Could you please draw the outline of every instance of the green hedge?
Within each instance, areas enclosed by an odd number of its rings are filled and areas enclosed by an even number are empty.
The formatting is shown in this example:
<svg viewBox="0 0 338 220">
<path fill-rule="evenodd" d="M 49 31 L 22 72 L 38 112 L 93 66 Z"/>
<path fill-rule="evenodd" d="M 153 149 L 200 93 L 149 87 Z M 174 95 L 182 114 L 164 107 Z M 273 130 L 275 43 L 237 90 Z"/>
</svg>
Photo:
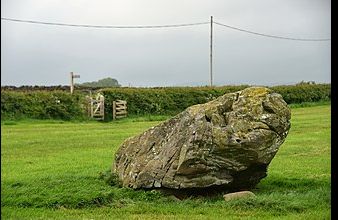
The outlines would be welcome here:
<svg viewBox="0 0 338 220">
<path fill-rule="evenodd" d="M 224 94 L 241 90 L 248 87 L 248 85 L 243 85 L 239 86 L 207 87 L 189 87 L 177 88 L 173 87 L 165 88 L 119 88 L 105 89 L 101 90 L 105 97 L 105 119 L 110 120 L 112 115 L 112 101 L 120 99 L 128 101 L 128 113 L 133 115 L 136 114 L 174 114 L 179 112 L 192 105 L 197 104 L 204 103 Z M 269 88 L 281 94 L 286 102 L 289 104 L 294 103 L 311 102 L 331 100 L 331 84 L 299 84 L 301 85 L 275 86 Z"/>
<path fill-rule="evenodd" d="M 284 100 L 289 104 L 293 104 L 306 102 L 310 102 L 327 101 L 331 100 L 331 84 L 300 84 L 298 85 L 276 86 L 270 88 L 276 92 L 282 95 Z"/>
<path fill-rule="evenodd" d="M 248 85 L 241 85 L 239 86 L 205 87 L 175 87 L 153 88 L 112 88 L 99 90 L 105 97 L 105 120 L 111 120 L 112 116 L 112 101 L 120 99 L 128 101 L 128 115 L 145 115 L 149 114 L 164 115 L 172 115 L 184 110 L 191 105 L 204 103 L 224 94 L 241 90 L 250 86 Z M 14 91 L 2 90 L 1 95 L 1 119 L 8 119 L 29 118 L 46 119 L 59 119 L 68 120 L 86 117 L 85 96 L 86 94 L 79 91 L 71 96 L 68 91 Z M 270 88 L 283 96 L 284 100 L 289 104 L 308 102 L 328 101 L 331 100 L 331 84 L 308 84 L 304 84 L 283 86 L 274 86 Z"/>
<path fill-rule="evenodd" d="M 112 116 L 112 101 L 120 99 L 127 101 L 128 113 L 134 115 L 155 114 L 159 115 L 162 114 L 174 114 L 179 112 L 192 105 L 197 104 L 204 103 L 213 99 L 223 94 L 240 90 L 249 86 L 241 85 L 243 86 L 231 86 L 215 88 L 203 87 L 175 87 L 153 88 L 118 88 L 102 89 L 101 91 L 105 98 L 105 119 L 110 120 Z"/>
<path fill-rule="evenodd" d="M 33 91 L 23 92 L 13 91 L 9 91 L 1 90 L 1 119 L 19 119 L 23 118 L 44 119 L 60 119 L 64 120 L 77 119 L 83 119 L 85 116 L 84 96 L 76 93 L 71 96 L 69 92 L 59 91 Z"/>
</svg>

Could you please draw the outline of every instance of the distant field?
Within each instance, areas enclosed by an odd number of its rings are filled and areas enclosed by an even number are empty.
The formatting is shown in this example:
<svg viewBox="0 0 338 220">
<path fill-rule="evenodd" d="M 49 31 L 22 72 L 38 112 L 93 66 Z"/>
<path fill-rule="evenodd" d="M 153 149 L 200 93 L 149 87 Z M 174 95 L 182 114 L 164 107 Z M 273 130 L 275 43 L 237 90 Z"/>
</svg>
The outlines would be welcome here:
<svg viewBox="0 0 338 220">
<path fill-rule="evenodd" d="M 100 172 L 104 172 L 110 169 L 114 153 L 123 140 L 161 122 L 166 117 L 131 118 L 115 122 L 104 123 L 100 122 L 67 122 L 51 120 L 45 121 L 1 121 L 1 219 L 276 219 L 330 219 L 331 201 L 331 159 L 330 154 L 331 142 L 331 105 L 325 105 L 317 106 L 292 108 L 292 125 L 289 135 L 269 167 L 268 176 L 259 183 L 257 188 L 252 191 L 258 196 L 250 199 L 225 202 L 220 195 L 214 198 L 193 198 L 182 201 L 175 201 L 156 192 L 135 191 L 131 189 L 118 188 L 110 186 L 100 178 Z"/>
</svg>

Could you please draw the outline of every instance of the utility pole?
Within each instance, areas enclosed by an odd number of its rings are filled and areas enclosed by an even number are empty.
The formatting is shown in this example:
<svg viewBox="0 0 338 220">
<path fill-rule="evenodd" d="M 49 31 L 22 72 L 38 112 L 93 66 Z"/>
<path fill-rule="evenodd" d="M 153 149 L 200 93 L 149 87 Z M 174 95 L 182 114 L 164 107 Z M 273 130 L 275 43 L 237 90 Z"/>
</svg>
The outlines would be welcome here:
<svg viewBox="0 0 338 220">
<path fill-rule="evenodd" d="M 213 53 L 212 55 L 213 43 L 213 16 L 211 16 L 210 25 L 210 65 L 209 63 L 210 67 L 210 85 L 212 88 L 213 84 L 213 74 L 212 69 L 213 71 L 212 66 L 212 57 Z"/>
<path fill-rule="evenodd" d="M 74 78 L 80 78 L 80 75 L 74 75 L 74 73 L 72 72 L 70 72 L 71 80 L 70 89 L 70 93 L 73 94 L 74 88 Z"/>
</svg>

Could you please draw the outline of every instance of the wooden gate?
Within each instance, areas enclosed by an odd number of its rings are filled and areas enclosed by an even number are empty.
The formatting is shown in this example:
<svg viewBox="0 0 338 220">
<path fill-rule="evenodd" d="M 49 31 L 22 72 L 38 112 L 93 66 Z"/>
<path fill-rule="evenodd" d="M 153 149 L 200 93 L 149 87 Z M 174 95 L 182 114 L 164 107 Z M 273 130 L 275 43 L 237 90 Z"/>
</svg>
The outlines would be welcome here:
<svg viewBox="0 0 338 220">
<path fill-rule="evenodd" d="M 90 117 L 97 120 L 104 120 L 104 96 L 99 93 L 95 98 L 89 97 L 90 106 L 89 108 L 89 112 L 88 112 Z"/>
<path fill-rule="evenodd" d="M 124 100 L 115 100 L 117 101 L 113 101 L 113 120 L 119 119 L 120 118 L 127 117 L 127 102 Z"/>
</svg>

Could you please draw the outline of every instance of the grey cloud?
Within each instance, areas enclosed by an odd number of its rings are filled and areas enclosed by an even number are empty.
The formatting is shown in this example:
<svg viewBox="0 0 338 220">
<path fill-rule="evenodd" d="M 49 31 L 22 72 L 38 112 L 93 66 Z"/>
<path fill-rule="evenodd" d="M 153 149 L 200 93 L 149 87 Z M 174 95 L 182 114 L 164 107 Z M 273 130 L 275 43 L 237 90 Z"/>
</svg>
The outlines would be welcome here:
<svg viewBox="0 0 338 220">
<path fill-rule="evenodd" d="M 1 44 L 1 85 L 56 85 L 69 83 L 69 72 L 73 71 L 81 75 L 79 82 L 92 81 L 107 77 L 114 77 L 123 85 L 144 86 L 209 85 L 209 25 L 167 29 L 93 29 L 24 24 L 2 21 Z M 231 25 L 265 33 L 292 37 L 315 38 L 327 38 L 330 34 L 330 11 L 331 5 L 330 1 L 273 1 L 269 0 L 253 1 L 177 1 L 82 1 L 72 0 L 67 6 L 60 1 L 26 1 L 12 0 L 2 2 L 2 17 L 70 23 L 101 25 L 153 25 L 207 21 L 212 14 L 215 20 Z M 301 81 L 331 82 L 330 42 L 306 42 L 290 41 L 266 38 L 236 31 L 214 25 L 214 81 L 215 85 L 234 84 L 278 84 L 293 83 Z"/>
</svg>

